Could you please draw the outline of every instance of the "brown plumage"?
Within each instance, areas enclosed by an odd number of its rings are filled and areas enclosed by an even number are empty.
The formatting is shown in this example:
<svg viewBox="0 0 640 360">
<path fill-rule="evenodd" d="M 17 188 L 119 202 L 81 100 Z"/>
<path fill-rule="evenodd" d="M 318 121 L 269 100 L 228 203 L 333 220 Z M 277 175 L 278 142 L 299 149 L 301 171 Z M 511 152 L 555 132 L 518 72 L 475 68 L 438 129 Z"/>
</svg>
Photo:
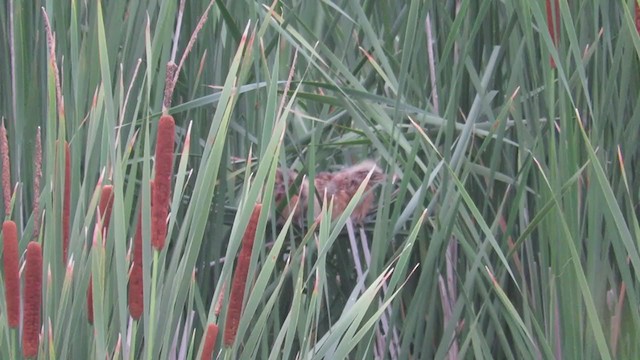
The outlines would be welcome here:
<svg viewBox="0 0 640 360">
<path fill-rule="evenodd" d="M 326 198 L 329 202 L 333 197 L 332 220 L 340 217 L 359 188 L 371 170 L 373 170 L 372 174 L 364 190 L 363 195 L 351 214 L 351 219 L 356 223 L 362 223 L 367 214 L 372 210 L 374 203 L 375 197 L 372 189 L 385 179 L 385 175 L 375 162 L 367 160 L 356 165 L 348 167 L 342 170 L 332 174 L 324 173 L 319 173 L 315 180 L 315 185 L 318 190 L 321 197 L 324 197 L 324 192 L 326 192 Z"/>
<path fill-rule="evenodd" d="M 283 207 L 280 213 L 279 222 L 284 223 L 291 213 L 293 213 L 293 222 L 300 222 L 304 214 L 308 197 L 308 183 L 306 179 L 300 182 L 299 190 L 295 186 L 298 175 L 297 171 L 289 170 L 285 173 L 282 169 L 277 169 L 274 193 L 277 208 Z M 287 203 L 287 194 L 291 194 Z M 283 200 L 287 204 L 282 204 Z"/>
<path fill-rule="evenodd" d="M 361 224 L 374 206 L 375 196 L 372 189 L 385 180 L 386 176 L 374 161 L 366 160 L 356 165 L 345 168 L 337 172 L 318 172 L 314 178 L 315 192 L 314 201 L 315 215 L 319 214 L 322 202 L 325 197 L 328 202 L 334 201 L 331 216 L 334 221 L 342 214 L 369 172 L 373 169 L 372 175 L 358 204 L 354 209 L 350 218 L 356 223 Z M 306 213 L 309 200 L 309 186 L 307 180 L 303 179 L 300 183 L 300 191 L 294 191 L 295 195 L 291 195 L 289 202 L 283 207 L 279 218 L 279 222 L 284 222 L 293 210 L 293 221 L 301 222 Z M 298 175 L 295 171 L 289 169 L 287 179 L 288 186 L 285 186 L 283 171 L 279 168 L 276 174 L 275 197 L 277 205 L 286 200 L 287 190 L 293 187 Z"/>
</svg>

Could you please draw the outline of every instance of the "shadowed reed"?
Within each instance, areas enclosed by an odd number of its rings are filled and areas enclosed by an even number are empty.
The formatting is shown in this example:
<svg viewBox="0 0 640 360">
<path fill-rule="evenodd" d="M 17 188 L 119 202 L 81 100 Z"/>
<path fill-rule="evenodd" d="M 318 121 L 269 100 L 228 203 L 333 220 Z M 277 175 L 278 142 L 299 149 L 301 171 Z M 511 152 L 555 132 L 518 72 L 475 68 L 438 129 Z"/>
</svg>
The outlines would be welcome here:
<svg viewBox="0 0 640 360">
<path fill-rule="evenodd" d="M 34 357 L 38 355 L 39 341 L 39 336 L 41 325 L 41 304 L 42 282 L 42 250 L 39 243 L 33 241 L 28 244 L 26 256 L 24 303 L 24 312 L 22 342 L 23 354 L 26 357 Z"/>
<path fill-rule="evenodd" d="M 225 322 L 224 343 L 225 347 L 231 347 L 235 340 L 242 311 L 245 288 L 257 226 L 263 204 L 256 204 L 251 215 L 250 219 L 242 239 L 242 246 L 238 258 L 237 263 L 232 282 L 232 285 L 228 308 L 227 317 Z"/>
<path fill-rule="evenodd" d="M 6 220 L 3 224 L 3 247 L 4 275 L 5 291 L 7 318 L 9 327 L 16 328 L 19 326 L 20 316 L 20 289 L 19 266 L 19 254 L 18 247 L 17 228 L 15 222 Z"/>
<path fill-rule="evenodd" d="M 167 233 L 167 223 L 166 223 L 169 207 L 171 188 L 171 184 L 173 165 L 173 157 L 175 134 L 175 120 L 169 115 L 163 115 L 159 120 L 156 143 L 155 156 L 155 176 L 154 183 L 155 188 L 152 195 L 152 244 L 155 249 L 159 251 L 164 247 L 165 240 Z"/>
</svg>

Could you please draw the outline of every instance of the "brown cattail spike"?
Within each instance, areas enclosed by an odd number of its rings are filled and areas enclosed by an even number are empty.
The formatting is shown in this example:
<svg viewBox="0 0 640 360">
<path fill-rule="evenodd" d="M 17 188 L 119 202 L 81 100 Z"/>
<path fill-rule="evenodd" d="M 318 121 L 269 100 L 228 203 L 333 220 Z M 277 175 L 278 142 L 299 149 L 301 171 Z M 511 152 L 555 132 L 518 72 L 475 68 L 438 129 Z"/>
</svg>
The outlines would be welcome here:
<svg viewBox="0 0 640 360">
<path fill-rule="evenodd" d="M 546 6 L 547 20 L 548 30 L 555 47 L 557 48 L 559 43 L 560 35 L 560 28 L 561 24 L 560 13 L 559 0 L 546 0 Z M 552 57 L 550 59 L 551 67 L 556 69 L 556 64 Z"/>
<path fill-rule="evenodd" d="M 635 3 L 635 23 L 637 32 L 640 33 L 640 5 L 636 0 Z"/>
<path fill-rule="evenodd" d="M 28 244 L 26 256 L 25 281 L 24 298 L 24 312 L 22 342 L 23 355 L 26 357 L 37 357 L 39 345 L 39 336 L 41 325 L 41 303 L 42 281 L 42 251 L 39 243 L 33 241 Z"/>
<path fill-rule="evenodd" d="M 134 241 L 133 248 L 133 258 L 132 267 L 129 280 L 128 301 L 130 314 L 132 318 L 138 320 L 142 315 L 144 308 L 143 274 L 143 249 L 142 226 L 142 204 L 140 208 Z M 153 196 L 154 183 L 150 180 L 150 186 L 151 196 Z"/>
<path fill-rule="evenodd" d="M 133 259 L 132 268 L 130 276 L 128 298 L 129 306 L 129 310 L 132 317 L 137 320 L 141 317 L 143 309 L 143 283 L 142 260 L 142 209 L 140 209 L 136 231 L 134 239 L 133 252 Z"/>
<path fill-rule="evenodd" d="M 155 249 L 159 251 L 164 247 L 165 239 L 167 235 L 167 225 L 166 221 L 168 213 L 171 191 L 171 182 L 173 166 L 173 156 L 175 136 L 175 122 L 172 116 L 165 115 L 160 118 L 157 135 L 155 158 L 155 171 L 154 190 L 152 196 L 152 244 Z"/>
<path fill-rule="evenodd" d="M 10 169 L 10 163 L 9 148 L 6 128 L 5 128 L 4 124 L 4 120 L 0 125 L 0 149 L 2 160 L 2 180 L 3 194 L 5 210 L 5 218 L 9 215 L 11 211 L 11 196 L 12 198 L 11 190 L 12 192 Z"/>
<path fill-rule="evenodd" d="M 129 285 L 128 299 L 129 309 L 130 314 L 133 319 L 139 320 L 142 315 L 144 309 L 143 286 L 143 267 L 134 264 L 131 270 Z"/>
<path fill-rule="evenodd" d="M 227 282 L 224 282 L 220 291 L 218 298 L 214 307 L 214 313 L 216 317 L 219 316 L 220 312 L 221 311 L 225 293 L 227 284 Z"/>
<path fill-rule="evenodd" d="M 103 233 L 105 237 L 108 229 L 112 211 L 113 203 L 113 185 L 103 185 L 99 206 L 99 210 L 103 220 L 102 227 L 103 225 Z"/>
<path fill-rule="evenodd" d="M 90 276 L 89 283 L 87 291 L 87 314 L 88 322 L 92 325 L 94 320 L 93 303 L 93 295 L 92 280 L 92 276 Z"/>
<path fill-rule="evenodd" d="M 225 323 L 224 344 L 227 347 L 232 347 L 236 337 L 243 304 L 245 287 L 248 273 L 256 230 L 262 207 L 262 204 L 256 204 L 253 210 L 242 240 L 242 246 L 238 258 L 233 280 L 229 302 L 229 306 Z"/>
<path fill-rule="evenodd" d="M 69 242 L 70 234 L 70 224 L 71 192 L 71 156 L 69 144 L 66 141 L 64 145 L 65 155 L 65 179 L 64 188 L 63 211 L 63 222 L 62 226 L 63 234 L 63 263 L 66 263 L 67 259 Z"/>
<path fill-rule="evenodd" d="M 166 69 L 165 86 L 163 102 L 163 113 L 167 109 L 171 107 L 171 101 L 173 93 L 176 83 L 175 74 L 179 67 L 172 61 L 167 64 Z"/>
<path fill-rule="evenodd" d="M 12 328 L 18 328 L 20 319 L 20 289 L 19 266 L 19 254 L 18 247 L 17 228 L 15 222 L 6 220 L 3 224 L 3 248 L 4 274 L 5 292 L 7 313 L 8 325 Z"/>
<path fill-rule="evenodd" d="M 208 360 L 212 359 L 212 357 L 215 347 L 215 345 L 219 329 L 217 325 L 213 323 L 208 325 L 204 339 L 203 338 L 204 343 L 201 358 L 201 360 Z"/>
</svg>

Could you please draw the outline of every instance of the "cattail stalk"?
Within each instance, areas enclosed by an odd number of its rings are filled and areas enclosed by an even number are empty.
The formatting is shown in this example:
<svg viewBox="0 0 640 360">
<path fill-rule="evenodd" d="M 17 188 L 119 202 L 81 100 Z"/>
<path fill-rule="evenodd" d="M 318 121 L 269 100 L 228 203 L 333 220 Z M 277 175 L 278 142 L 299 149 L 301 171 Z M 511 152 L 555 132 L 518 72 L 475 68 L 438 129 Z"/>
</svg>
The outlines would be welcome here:
<svg viewBox="0 0 640 360">
<path fill-rule="evenodd" d="M 6 128 L 5 128 L 4 124 L 4 120 L 0 125 L 0 149 L 2 160 L 2 180 L 3 194 L 5 210 L 5 218 L 9 215 L 11 211 L 12 185 L 11 187 L 10 163 L 9 148 Z"/>
<path fill-rule="evenodd" d="M 229 306 L 225 323 L 224 344 L 227 347 L 231 347 L 235 340 L 241 315 L 243 305 L 245 288 L 257 226 L 262 207 L 262 204 L 256 204 L 253 211 L 242 240 L 242 246 L 238 258 L 233 280 L 229 302 Z"/>
<path fill-rule="evenodd" d="M 71 197 L 71 156 L 69 144 L 66 142 L 64 143 L 65 159 L 64 196 L 63 201 L 63 222 L 62 226 L 63 236 L 63 262 L 66 263 L 67 259 L 69 242 L 70 236 L 70 219 Z"/>
<path fill-rule="evenodd" d="M 23 355 L 26 357 L 34 357 L 38 355 L 39 341 L 39 336 L 41 325 L 41 304 L 42 282 L 42 250 L 39 243 L 33 241 L 28 244 L 26 256 L 24 301 L 24 312 L 22 342 Z"/>
<path fill-rule="evenodd" d="M 20 289 L 19 266 L 19 254 L 18 247 L 17 228 L 15 222 L 6 220 L 3 224 L 3 249 L 4 271 L 5 295 L 6 300 L 7 318 L 9 327 L 16 328 L 19 326 L 20 316 Z"/>
<path fill-rule="evenodd" d="M 203 349 L 201 356 L 201 360 L 208 360 L 212 359 L 212 358 L 219 329 L 217 325 L 213 323 L 208 325 L 203 341 L 204 341 Z"/>
<path fill-rule="evenodd" d="M 173 158 L 175 134 L 175 122 L 172 116 L 168 115 L 163 115 L 159 121 L 156 144 L 155 159 L 155 177 L 154 184 L 155 188 L 152 195 L 152 244 L 155 249 L 159 251 L 164 247 L 165 239 L 167 235 L 167 225 L 166 220 L 168 214 L 171 190 L 171 182 L 173 167 Z"/>
</svg>

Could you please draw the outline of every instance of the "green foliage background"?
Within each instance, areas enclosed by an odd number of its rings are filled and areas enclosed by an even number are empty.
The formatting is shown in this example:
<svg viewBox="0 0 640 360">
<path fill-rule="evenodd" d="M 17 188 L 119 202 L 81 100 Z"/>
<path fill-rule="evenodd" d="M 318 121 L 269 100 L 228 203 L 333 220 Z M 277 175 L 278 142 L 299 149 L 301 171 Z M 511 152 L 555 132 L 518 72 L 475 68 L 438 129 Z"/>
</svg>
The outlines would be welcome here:
<svg viewBox="0 0 640 360">
<path fill-rule="evenodd" d="M 168 247 L 154 254 L 149 245 L 149 181 L 152 177 L 156 124 L 161 112 L 167 62 L 179 61 L 208 3 L 189 0 L 181 13 L 178 1 L 5 1 L 0 9 L 0 112 L 9 133 L 12 184 L 17 184 L 12 214 L 3 214 L 19 223 L 22 254 L 33 233 L 33 199 L 40 196 L 44 221 L 39 240 L 44 248 L 43 331 L 40 354 L 44 358 L 193 358 L 201 351 L 200 339 L 209 322 L 221 325 L 216 354 L 222 358 L 585 358 L 636 358 L 639 353 L 639 225 L 636 213 L 639 179 L 637 135 L 640 123 L 640 44 L 633 1 L 559 1 L 560 39 L 557 48 L 548 30 L 545 1 L 448 0 L 444 1 L 216 1 L 179 74 L 170 110 L 178 125 Z M 313 179 L 317 172 L 373 157 L 390 177 L 380 190 L 375 214 L 361 227 L 348 225 L 346 215 L 332 223 L 276 226 L 272 196 L 275 168 L 288 166 Z M 218 298 L 227 299 L 235 256 L 255 201 L 265 202 L 256 240 L 238 339 L 233 347 L 221 348 L 227 302 L 216 316 L 214 309 Z M 140 322 L 130 320 L 126 303 L 131 242 L 139 210 L 144 214 L 145 312 Z M 69 141 L 72 160 L 72 217 L 69 267 L 60 262 L 63 174 L 55 143 Z M 100 181 L 114 185 L 114 211 L 106 240 L 94 232 Z M 19 333 L 7 327 L 4 299 L 0 303 L 0 358 L 20 358 Z M 35 138 L 39 127 L 44 138 L 42 189 L 33 190 Z M 94 325 L 87 323 L 85 296 L 90 273 L 94 280 Z M 43 13 L 47 13 L 55 39 L 54 59 L 49 55 Z M 64 109 L 57 102 L 53 60 L 58 66 Z"/>
</svg>

